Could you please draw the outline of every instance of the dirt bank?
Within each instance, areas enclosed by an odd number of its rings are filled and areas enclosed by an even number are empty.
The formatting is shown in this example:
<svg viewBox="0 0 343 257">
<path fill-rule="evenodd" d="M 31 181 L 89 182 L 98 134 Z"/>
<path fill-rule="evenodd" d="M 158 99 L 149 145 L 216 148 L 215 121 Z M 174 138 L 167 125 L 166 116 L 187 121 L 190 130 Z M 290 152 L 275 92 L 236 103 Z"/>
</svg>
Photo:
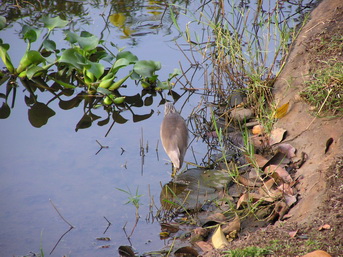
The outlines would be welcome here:
<svg viewBox="0 0 343 257">
<path fill-rule="evenodd" d="M 298 203 L 289 211 L 290 218 L 252 233 L 240 234 L 238 239 L 230 243 L 230 249 L 240 248 L 253 245 L 263 247 L 274 245 L 274 256 L 300 256 L 316 249 L 325 250 L 333 256 L 343 256 L 343 121 L 342 117 L 329 118 L 326 116 L 319 118 L 313 110 L 312 106 L 308 105 L 299 95 L 305 86 L 305 81 L 312 79 L 311 73 L 327 65 L 329 60 L 336 62 L 343 62 L 343 0 L 324 0 L 313 10 L 309 21 L 302 29 L 292 48 L 286 64 L 274 86 L 274 96 L 279 106 L 288 102 L 290 103 L 290 109 L 288 114 L 277 122 L 276 127 L 287 129 L 287 136 L 286 140 L 296 148 L 298 157 L 304 152 L 308 157 L 306 163 L 298 170 L 296 176 L 300 180 L 296 187 L 300 195 Z M 338 47 L 334 48 L 327 47 L 330 40 L 335 37 L 339 38 Z M 330 138 L 334 140 L 325 154 L 327 143 Z M 322 225 L 327 225 L 326 229 L 318 230 Z M 290 231 L 297 234 L 293 237 L 289 236 Z"/>
</svg>

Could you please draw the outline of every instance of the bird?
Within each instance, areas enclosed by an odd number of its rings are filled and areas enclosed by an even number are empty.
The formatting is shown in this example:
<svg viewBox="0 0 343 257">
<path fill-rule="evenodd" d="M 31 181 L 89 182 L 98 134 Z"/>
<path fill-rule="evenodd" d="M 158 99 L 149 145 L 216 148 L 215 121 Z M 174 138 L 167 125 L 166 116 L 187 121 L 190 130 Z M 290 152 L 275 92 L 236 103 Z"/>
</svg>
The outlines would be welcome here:
<svg viewBox="0 0 343 257">
<path fill-rule="evenodd" d="M 164 117 L 160 129 L 160 136 L 163 148 L 172 162 L 173 166 L 172 178 L 176 175 L 177 171 L 179 171 L 182 166 L 185 154 L 186 154 L 188 143 L 188 131 L 187 126 L 185 121 L 182 117 L 176 110 L 172 102 L 166 102 L 165 104 Z"/>
</svg>

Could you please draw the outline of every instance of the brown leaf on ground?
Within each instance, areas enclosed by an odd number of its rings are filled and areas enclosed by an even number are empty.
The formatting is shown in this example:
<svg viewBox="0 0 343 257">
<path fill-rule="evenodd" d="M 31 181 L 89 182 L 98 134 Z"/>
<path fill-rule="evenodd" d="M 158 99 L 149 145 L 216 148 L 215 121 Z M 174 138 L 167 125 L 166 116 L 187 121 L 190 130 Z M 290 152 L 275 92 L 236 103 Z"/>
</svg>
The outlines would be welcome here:
<svg viewBox="0 0 343 257">
<path fill-rule="evenodd" d="M 290 103 L 288 102 L 285 104 L 284 104 L 278 108 L 277 107 L 276 112 L 274 116 L 277 119 L 279 119 L 285 116 L 288 112 Z"/>
<path fill-rule="evenodd" d="M 285 194 L 290 195 L 294 195 L 294 191 L 292 187 L 290 187 L 292 186 L 286 183 L 282 183 L 284 184 L 279 185 L 277 188 L 282 192 Z"/>
<path fill-rule="evenodd" d="M 296 231 L 292 231 L 288 233 L 291 238 L 293 238 L 297 235 L 298 231 L 299 230 L 294 230 Z"/>
<path fill-rule="evenodd" d="M 203 252 L 208 252 L 212 250 L 213 250 L 213 246 L 209 243 L 203 241 L 200 241 L 195 243 Z"/>
<path fill-rule="evenodd" d="M 289 207 L 298 201 L 297 200 L 297 199 L 295 195 L 287 195 L 287 194 L 283 197 L 285 197 L 285 201 L 287 206 Z"/>
<path fill-rule="evenodd" d="M 274 173 L 277 173 L 282 179 L 285 183 L 289 183 L 293 182 L 293 180 L 287 171 L 282 167 L 275 165 L 269 165 L 269 166 L 264 169 L 266 170 L 264 170 L 266 174 L 271 175 Z"/>
<path fill-rule="evenodd" d="M 264 129 L 262 125 L 255 125 L 252 129 L 252 134 L 257 135 L 263 134 L 264 133 Z"/>
<path fill-rule="evenodd" d="M 295 157 L 295 155 L 296 149 L 291 145 L 286 143 L 282 143 L 277 146 L 278 151 L 286 155 L 288 157 L 286 158 L 291 158 Z"/>
<path fill-rule="evenodd" d="M 242 176 L 238 176 L 238 181 L 245 186 L 252 187 L 261 186 L 262 184 L 262 182 L 260 181 L 255 180 L 257 179 L 252 180 L 248 178 L 246 178 Z"/>
<path fill-rule="evenodd" d="M 315 250 L 317 251 L 314 251 L 302 256 L 303 257 L 331 257 L 331 255 L 324 251 L 320 250 Z"/>
<path fill-rule="evenodd" d="M 274 202 L 274 199 L 271 197 L 266 197 L 261 195 L 257 193 L 244 193 L 239 199 L 237 202 L 237 207 L 235 208 L 239 209 L 242 204 L 245 204 L 249 202 L 255 202 L 259 200 L 262 200 L 268 202 Z"/>
<path fill-rule="evenodd" d="M 289 208 L 286 204 L 285 202 L 280 201 L 276 203 L 273 211 L 271 215 L 268 219 L 268 221 L 274 221 L 278 219 L 280 219 L 281 220 L 288 210 Z"/>
<path fill-rule="evenodd" d="M 328 224 L 325 224 L 323 225 L 318 228 L 319 231 L 324 230 L 328 230 L 332 227 Z"/>
<path fill-rule="evenodd" d="M 229 223 L 222 226 L 222 230 L 225 235 L 231 233 L 233 231 L 239 231 L 241 226 L 241 222 L 239 217 L 237 214 L 236 217 L 231 221 Z"/>
<path fill-rule="evenodd" d="M 219 223 L 227 220 L 227 217 L 221 213 L 216 213 L 209 215 L 207 218 L 207 220 L 214 221 Z"/>
<path fill-rule="evenodd" d="M 281 128 L 277 128 L 273 130 L 272 131 L 270 135 L 270 145 L 273 145 L 282 141 L 284 138 L 286 131 L 285 129 Z"/>
<path fill-rule="evenodd" d="M 251 157 L 247 155 L 245 155 L 246 159 L 249 163 L 258 165 L 258 167 L 262 168 L 268 161 L 268 159 L 267 159 L 261 155 L 257 154 L 254 154 L 253 158 L 249 158 Z"/>
</svg>

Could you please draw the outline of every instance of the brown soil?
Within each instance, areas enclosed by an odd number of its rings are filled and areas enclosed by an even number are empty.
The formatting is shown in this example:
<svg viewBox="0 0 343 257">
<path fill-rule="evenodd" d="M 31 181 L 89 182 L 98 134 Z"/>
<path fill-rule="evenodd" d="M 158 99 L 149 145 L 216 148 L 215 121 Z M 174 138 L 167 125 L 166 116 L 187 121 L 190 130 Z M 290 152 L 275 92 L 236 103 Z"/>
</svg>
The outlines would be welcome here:
<svg viewBox="0 0 343 257">
<path fill-rule="evenodd" d="M 287 102 L 291 102 L 291 108 L 288 114 L 277 122 L 276 127 L 287 129 L 287 136 L 286 140 L 296 148 L 298 156 L 303 152 L 308 155 L 308 160 L 294 175 L 301 178 L 297 188 L 300 198 L 298 202 L 289 212 L 290 218 L 251 233 L 241 231 L 239 238 L 230 243 L 229 249 L 240 249 L 248 246 L 271 247 L 274 253 L 269 256 L 300 256 L 317 249 L 325 250 L 333 256 L 343 256 L 343 118 L 339 117 L 333 118 L 317 118 L 311 112 L 311 108 L 298 95 L 304 87 L 304 82 L 310 79 L 309 73 L 323 66 L 323 62 L 333 58 L 343 63 L 342 47 L 335 49 L 327 49 L 325 42 L 335 36 L 343 37 L 343 0 L 323 0 L 311 14 L 311 19 L 302 29 L 293 47 L 287 63 L 274 86 L 274 95 L 279 106 Z M 325 152 L 326 141 L 332 137 L 333 142 L 326 154 Z M 222 256 L 224 252 L 211 252 L 203 256 Z M 319 230 L 319 227 L 326 224 L 330 225 L 329 229 Z M 288 234 L 293 231 L 298 231 L 294 238 Z"/>
</svg>

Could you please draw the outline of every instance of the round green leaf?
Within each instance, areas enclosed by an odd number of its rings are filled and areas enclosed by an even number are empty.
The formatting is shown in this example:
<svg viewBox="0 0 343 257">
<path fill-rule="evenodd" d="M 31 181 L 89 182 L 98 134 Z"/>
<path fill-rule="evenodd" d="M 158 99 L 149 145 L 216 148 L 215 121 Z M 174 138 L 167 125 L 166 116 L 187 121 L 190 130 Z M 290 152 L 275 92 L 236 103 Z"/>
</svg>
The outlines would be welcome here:
<svg viewBox="0 0 343 257">
<path fill-rule="evenodd" d="M 58 16 L 53 18 L 48 16 L 44 16 L 42 19 L 42 21 L 44 24 L 44 26 L 50 30 L 54 29 L 55 28 L 61 28 L 65 27 L 68 23 L 68 21 L 64 20 L 63 20 L 59 17 Z"/>
<path fill-rule="evenodd" d="M 157 70 L 161 69 L 161 64 L 160 62 L 150 61 L 140 60 L 142 61 L 137 61 L 134 66 L 134 71 L 138 74 L 144 77 L 152 77 Z"/>
</svg>

